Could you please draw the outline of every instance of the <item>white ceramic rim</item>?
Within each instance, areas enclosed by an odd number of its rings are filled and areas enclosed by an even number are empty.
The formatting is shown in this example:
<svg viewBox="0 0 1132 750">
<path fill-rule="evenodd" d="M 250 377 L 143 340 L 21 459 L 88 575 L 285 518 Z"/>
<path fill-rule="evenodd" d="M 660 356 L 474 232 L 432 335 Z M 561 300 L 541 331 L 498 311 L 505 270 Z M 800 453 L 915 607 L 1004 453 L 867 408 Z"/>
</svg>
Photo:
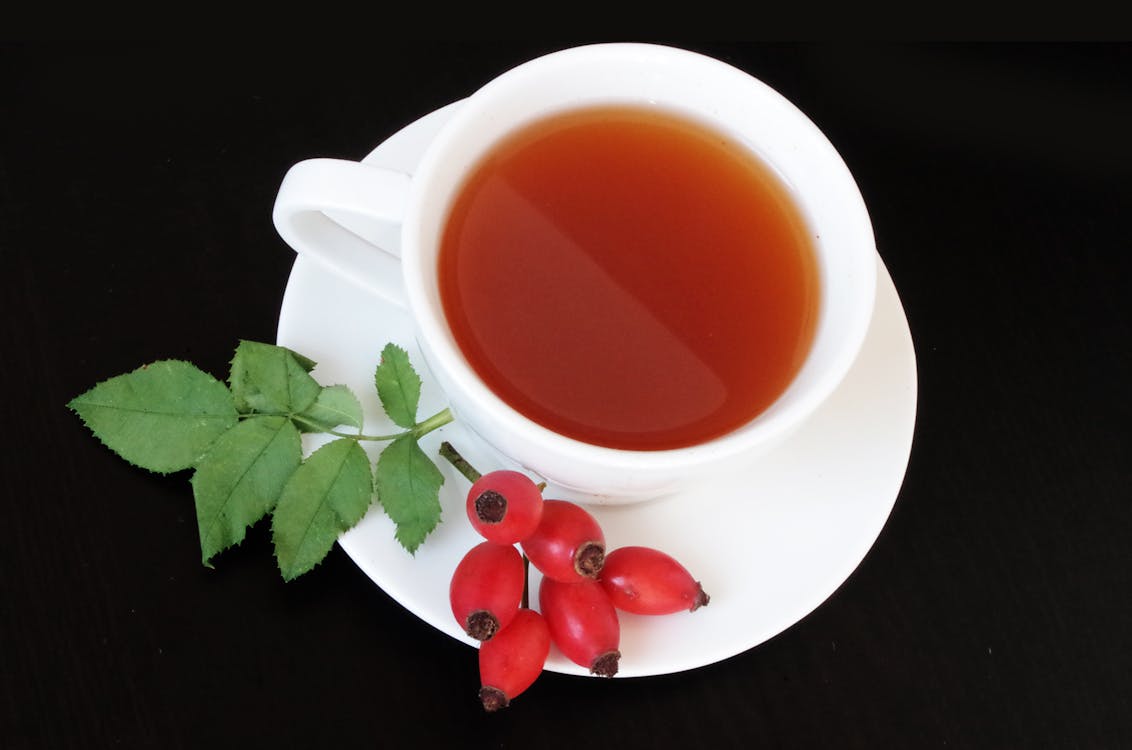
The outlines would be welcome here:
<svg viewBox="0 0 1132 750">
<path fill-rule="evenodd" d="M 764 83 L 722 61 L 685 50 L 649 44 L 619 43 L 570 48 L 529 61 L 499 76 L 468 98 L 437 136 L 414 175 L 408 213 L 402 228 L 402 264 L 408 302 L 428 358 L 445 378 L 453 402 L 464 402 L 496 422 L 499 429 L 522 442 L 570 461 L 618 471 L 689 470 L 775 442 L 812 413 L 840 383 L 855 359 L 869 325 L 875 298 L 876 250 L 867 209 L 849 170 L 831 143 L 798 108 Z M 699 110 L 687 114 L 705 119 L 744 110 L 748 119 L 762 117 L 775 129 L 775 138 L 727 129 L 735 139 L 748 144 L 778 172 L 798 200 L 802 212 L 815 234 L 823 298 L 811 352 L 793 384 L 774 405 L 743 427 L 707 443 L 685 448 L 655 451 L 629 451 L 593 445 L 559 435 L 514 410 L 481 381 L 464 358 L 445 321 L 436 284 L 435 249 L 451 203 L 468 170 L 501 134 L 557 111 L 604 103 L 676 106 L 665 98 L 676 80 L 683 96 L 695 98 Z M 819 258 L 834 249 L 840 266 L 838 285 L 831 284 L 831 266 Z M 552 92 L 545 81 L 559 75 L 566 93 Z M 612 93 L 630 74 L 632 94 Z M 841 290 L 844 300 L 826 296 L 829 289 Z M 651 90 L 642 85 L 650 75 L 656 86 Z M 554 104 L 532 106 L 540 96 Z"/>
</svg>

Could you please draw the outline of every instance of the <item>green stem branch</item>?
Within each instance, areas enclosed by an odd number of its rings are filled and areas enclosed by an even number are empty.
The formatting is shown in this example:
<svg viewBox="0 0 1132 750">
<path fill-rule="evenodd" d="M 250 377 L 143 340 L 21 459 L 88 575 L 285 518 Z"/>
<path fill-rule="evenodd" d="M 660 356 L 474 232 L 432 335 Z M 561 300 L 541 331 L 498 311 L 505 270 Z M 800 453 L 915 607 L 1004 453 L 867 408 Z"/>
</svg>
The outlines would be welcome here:
<svg viewBox="0 0 1132 750">
<path fill-rule="evenodd" d="M 414 437 L 419 438 L 453 421 L 454 417 L 449 409 L 445 408 L 411 428 L 402 432 L 382 435 L 351 434 L 329 429 L 299 414 L 274 414 L 263 412 L 244 413 L 237 416 L 242 419 L 257 416 L 284 416 L 312 430 L 337 437 L 350 439 L 358 441 L 391 441 L 411 433 Z"/>
<path fill-rule="evenodd" d="M 452 422 L 455 418 L 448 407 L 419 423 L 413 428 L 412 432 L 419 438 L 440 427 Z"/>
</svg>

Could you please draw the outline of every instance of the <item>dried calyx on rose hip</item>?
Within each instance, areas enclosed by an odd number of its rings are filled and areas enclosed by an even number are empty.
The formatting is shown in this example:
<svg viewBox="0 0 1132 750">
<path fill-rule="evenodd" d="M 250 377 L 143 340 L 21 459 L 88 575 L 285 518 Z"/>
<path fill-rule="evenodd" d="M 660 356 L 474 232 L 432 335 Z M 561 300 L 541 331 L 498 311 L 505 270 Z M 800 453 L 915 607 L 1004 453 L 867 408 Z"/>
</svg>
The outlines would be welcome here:
<svg viewBox="0 0 1132 750">
<path fill-rule="evenodd" d="M 473 528 L 487 540 L 501 544 L 514 544 L 530 536 L 536 529 L 541 519 L 543 508 L 543 499 L 539 487 L 526 475 L 516 471 L 498 470 L 483 475 L 473 482 L 466 501 L 466 511 Z"/>
<path fill-rule="evenodd" d="M 479 695 L 485 710 L 492 712 L 508 706 L 512 700 L 527 689 L 542 672 L 549 653 L 551 642 L 548 626 L 541 614 L 522 607 L 508 626 L 504 628 L 490 640 L 482 643 L 479 649 L 479 666 L 481 685 Z"/>
<path fill-rule="evenodd" d="M 577 582 L 596 579 L 603 567 L 605 555 L 605 536 L 594 516 L 577 504 L 562 500 L 544 500 L 541 522 L 533 533 L 522 541 L 523 552 L 534 566 L 546 577 L 563 582 Z"/>
<path fill-rule="evenodd" d="M 518 612 L 526 583 L 526 572 L 521 555 L 515 547 L 483 542 L 467 552 L 455 569 L 450 584 L 450 604 L 456 620 L 468 635 L 477 640 L 486 641 L 508 625 Z"/>
<path fill-rule="evenodd" d="M 671 556 L 659 550 L 641 546 L 628 546 L 613 550 L 606 556 L 600 580 L 616 609 L 636 614 L 661 615 L 684 611 L 694 611 L 710 602 L 710 598 L 686 568 Z"/>
</svg>

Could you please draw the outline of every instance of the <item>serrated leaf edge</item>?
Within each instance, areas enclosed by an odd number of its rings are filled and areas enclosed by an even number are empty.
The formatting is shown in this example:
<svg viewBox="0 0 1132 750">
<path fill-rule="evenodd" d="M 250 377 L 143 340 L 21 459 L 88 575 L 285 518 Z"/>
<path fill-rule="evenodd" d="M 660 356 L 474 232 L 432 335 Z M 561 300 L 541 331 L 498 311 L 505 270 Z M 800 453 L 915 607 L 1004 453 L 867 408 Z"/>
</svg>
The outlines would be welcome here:
<svg viewBox="0 0 1132 750">
<path fill-rule="evenodd" d="M 188 465 L 164 470 L 144 466 L 124 456 L 106 441 L 101 434 L 92 427 L 89 421 L 77 408 L 76 403 L 86 395 L 113 380 L 139 372 L 160 364 L 173 363 L 189 366 L 206 376 L 232 394 L 224 382 L 188 360 L 169 358 L 144 364 L 132 370 L 109 377 L 97 382 L 85 391 L 69 400 L 65 407 L 77 416 L 90 433 L 108 450 L 129 465 L 148 472 L 165 476 L 193 468 L 215 443 L 215 439 L 204 448 Z M 118 409 L 124 411 L 159 414 L 167 416 L 176 416 L 180 413 L 170 412 L 148 411 L 137 409 L 128 409 L 110 404 L 92 404 L 97 407 Z M 232 426 L 238 422 L 240 412 L 232 401 Z M 220 419 L 222 415 L 202 415 L 202 417 Z M 226 431 L 218 433 L 217 438 Z"/>
<path fill-rule="evenodd" d="M 374 468 L 374 488 L 377 501 L 381 504 L 383 511 L 395 525 L 394 537 L 401 546 L 411 555 L 415 556 L 415 552 L 436 529 L 442 521 L 442 513 L 443 509 L 439 502 L 439 491 L 445 481 L 443 473 L 438 470 L 435 464 L 421 448 L 417 439 L 411 435 L 403 435 L 390 443 L 379 456 Z M 435 502 L 439 510 L 434 521 L 424 532 L 416 543 L 407 542 L 404 536 L 404 524 L 393 518 L 381 496 L 377 478 L 381 459 L 385 454 L 385 450 L 402 441 L 410 443 L 416 448 L 437 474 L 439 478 L 435 491 L 429 490 L 429 499 Z"/>
<path fill-rule="evenodd" d="M 238 537 L 230 543 L 219 548 L 210 555 L 206 557 L 204 553 L 206 535 L 200 535 L 200 541 L 202 556 L 202 563 L 205 567 L 212 568 L 211 560 L 224 551 L 240 545 L 246 537 L 247 530 L 272 513 L 282 492 L 282 486 L 279 495 L 272 499 L 269 505 L 260 516 L 245 525 Z M 279 419 L 280 423 L 271 439 L 267 441 L 253 459 L 244 470 L 240 477 L 233 485 L 233 489 L 240 484 L 259 458 L 270 448 L 279 437 L 283 430 L 289 425 L 294 428 L 289 419 L 275 415 L 261 415 L 250 419 Z M 224 501 L 220 511 L 215 514 L 208 532 L 209 536 L 233 496 L 231 491 Z M 196 471 L 189 480 L 194 492 L 194 504 L 196 501 Z M 198 461 L 203 459 L 207 452 Z"/>
<path fill-rule="evenodd" d="M 292 417 L 305 411 L 312 406 L 321 390 L 317 391 L 314 398 L 304 406 L 287 412 L 268 412 L 258 411 L 236 395 L 235 371 L 234 366 L 240 353 L 240 347 L 245 344 L 264 347 L 280 351 L 285 358 L 289 356 L 293 362 L 310 377 L 320 389 L 323 387 L 311 374 L 317 362 L 285 346 L 247 339 L 239 339 L 237 346 L 228 364 L 227 386 L 232 394 L 234 406 L 238 413 L 247 415 L 252 414 L 257 414 Z M 286 380 L 288 404 L 294 405 L 293 382 L 289 376 Z M 247 384 L 241 384 L 240 388 L 247 388 Z M 286 359 L 284 359 L 284 369 L 286 369 Z M 258 388 L 255 393 L 263 393 Z"/>
<path fill-rule="evenodd" d="M 383 349 L 374 373 L 374 384 L 383 408 L 387 416 L 398 426 L 410 429 L 416 425 L 416 419 L 419 408 L 421 378 L 412 364 L 407 349 L 390 342 Z M 404 387 L 404 378 L 400 377 L 401 372 L 392 362 L 392 357 L 388 357 L 389 365 L 395 375 L 392 379 L 396 386 L 401 400 L 409 414 L 409 423 L 402 423 L 391 414 L 379 387 L 377 375 L 386 364 L 387 358 L 387 352 L 391 349 L 403 355 L 409 373 L 417 382 L 417 393 L 415 398 L 411 399 L 406 394 Z"/>
<path fill-rule="evenodd" d="M 276 547 L 276 561 L 281 575 L 285 581 L 289 582 L 315 569 L 325 561 L 326 554 L 308 568 L 296 572 L 284 570 L 282 562 L 278 555 L 278 548 Z M 347 523 L 333 506 L 329 506 L 330 511 L 338 521 L 338 536 L 353 528 L 361 520 L 351 523 Z M 334 479 L 330 482 L 331 487 L 337 480 L 350 455 L 351 450 L 346 450 L 343 454 L 342 460 L 334 473 Z M 320 447 L 315 453 L 335 443 L 346 442 L 352 443 L 352 448 L 362 451 L 364 457 L 366 452 L 357 443 L 346 438 L 341 438 L 332 441 Z M 300 539 L 305 540 L 317 513 L 312 514 Z M 370 476 L 370 506 L 374 498 L 372 472 L 367 469 L 367 472 Z M 272 526 L 273 546 L 276 532 L 275 524 L 276 518 L 273 509 L 272 520 Z M 291 477 L 280 492 L 280 499 L 285 494 Z M 303 466 L 299 466 L 292 475 L 293 478 Z M 370 463 L 367 455 L 364 459 L 368 468 Z M 310 455 L 302 464 L 305 465 L 310 459 Z M 324 503 L 320 503 L 320 509 L 325 502 L 324 498 Z"/>
</svg>

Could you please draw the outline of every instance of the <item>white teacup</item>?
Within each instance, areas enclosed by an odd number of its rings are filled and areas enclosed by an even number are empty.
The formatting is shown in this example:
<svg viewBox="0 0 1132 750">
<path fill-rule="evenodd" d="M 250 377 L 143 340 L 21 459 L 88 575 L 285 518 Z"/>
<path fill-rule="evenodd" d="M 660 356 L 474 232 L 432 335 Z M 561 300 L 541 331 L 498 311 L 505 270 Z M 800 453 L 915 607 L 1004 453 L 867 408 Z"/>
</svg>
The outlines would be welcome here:
<svg viewBox="0 0 1132 750">
<path fill-rule="evenodd" d="M 741 466 L 783 438 L 808 417 L 837 387 L 857 356 L 873 311 L 877 255 L 870 220 L 857 186 L 836 150 L 807 117 L 774 90 L 742 71 L 712 58 L 668 47 L 640 44 L 600 44 L 564 50 L 527 62 L 499 76 L 471 95 L 431 142 L 414 174 L 408 175 L 351 161 L 314 159 L 295 164 L 283 181 L 274 207 L 274 221 L 281 236 L 297 251 L 317 258 L 349 280 L 404 302 L 414 322 L 421 350 L 458 420 L 503 454 L 547 480 L 599 503 L 633 502 L 675 492 L 712 472 Z M 493 145 L 525 125 L 560 111 L 610 104 L 661 107 L 686 114 L 728 135 L 774 169 L 788 188 L 812 235 L 821 292 L 816 328 L 808 357 L 786 391 L 764 412 L 731 433 L 691 447 L 652 451 L 621 450 L 589 444 L 560 435 L 520 414 L 491 391 L 470 367 L 451 333 L 441 305 L 437 271 L 440 238 L 449 208 L 470 170 Z M 331 219 L 347 215 L 401 225 L 400 259 L 358 238 Z"/>
</svg>

